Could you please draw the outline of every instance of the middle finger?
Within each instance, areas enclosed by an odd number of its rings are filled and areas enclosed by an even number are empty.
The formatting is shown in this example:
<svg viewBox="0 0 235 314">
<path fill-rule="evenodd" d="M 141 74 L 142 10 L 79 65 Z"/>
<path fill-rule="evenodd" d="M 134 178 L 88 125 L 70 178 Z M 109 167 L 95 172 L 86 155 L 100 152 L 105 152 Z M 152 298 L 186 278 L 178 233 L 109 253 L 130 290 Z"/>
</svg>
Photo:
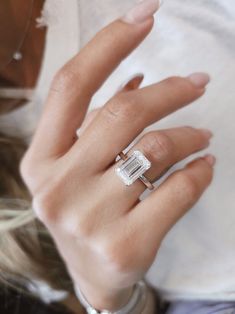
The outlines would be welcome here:
<svg viewBox="0 0 235 314">
<path fill-rule="evenodd" d="M 179 77 L 173 77 L 141 89 L 120 94 L 111 99 L 102 109 L 84 132 L 79 141 L 76 142 L 69 153 L 69 158 L 75 158 L 76 162 L 79 166 L 85 166 L 88 171 L 93 173 L 102 171 L 108 167 L 113 163 L 119 153 L 125 149 L 147 126 L 159 120 L 165 116 L 190 103 L 200 97 L 204 93 L 206 84 L 210 81 L 208 75 L 203 73 L 197 73 L 185 78 Z"/>
</svg>

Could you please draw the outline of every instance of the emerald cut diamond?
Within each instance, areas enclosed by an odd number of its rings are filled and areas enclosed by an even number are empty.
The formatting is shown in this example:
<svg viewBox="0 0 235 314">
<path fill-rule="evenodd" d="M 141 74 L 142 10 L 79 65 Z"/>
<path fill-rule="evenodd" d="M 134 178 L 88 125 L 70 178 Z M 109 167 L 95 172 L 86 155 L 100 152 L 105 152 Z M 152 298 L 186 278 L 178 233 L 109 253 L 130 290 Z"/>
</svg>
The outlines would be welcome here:
<svg viewBox="0 0 235 314">
<path fill-rule="evenodd" d="M 144 156 L 142 152 L 138 151 L 134 151 L 132 155 L 127 159 L 119 166 L 115 169 L 115 171 L 120 178 L 121 178 L 124 183 L 124 184 L 128 186 L 132 184 L 141 176 L 151 167 L 151 162 Z"/>
</svg>

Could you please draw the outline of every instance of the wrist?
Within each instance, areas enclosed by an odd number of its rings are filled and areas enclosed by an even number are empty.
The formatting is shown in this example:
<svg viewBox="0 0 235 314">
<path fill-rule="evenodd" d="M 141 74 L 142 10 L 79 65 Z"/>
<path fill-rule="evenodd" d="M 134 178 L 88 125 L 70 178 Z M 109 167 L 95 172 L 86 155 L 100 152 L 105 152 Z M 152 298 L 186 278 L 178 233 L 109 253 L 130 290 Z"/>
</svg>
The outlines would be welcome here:
<svg viewBox="0 0 235 314">
<path fill-rule="evenodd" d="M 85 300 L 94 308 L 100 311 L 103 310 L 107 310 L 111 312 L 117 311 L 118 310 L 126 305 L 130 299 L 133 293 L 134 289 L 134 285 L 130 287 L 120 290 L 111 291 L 111 290 L 107 291 L 103 291 L 99 288 L 96 289 L 96 288 L 83 285 L 80 284 L 78 285 L 75 284 L 75 288 L 78 293 L 78 289 L 79 290 Z"/>
</svg>

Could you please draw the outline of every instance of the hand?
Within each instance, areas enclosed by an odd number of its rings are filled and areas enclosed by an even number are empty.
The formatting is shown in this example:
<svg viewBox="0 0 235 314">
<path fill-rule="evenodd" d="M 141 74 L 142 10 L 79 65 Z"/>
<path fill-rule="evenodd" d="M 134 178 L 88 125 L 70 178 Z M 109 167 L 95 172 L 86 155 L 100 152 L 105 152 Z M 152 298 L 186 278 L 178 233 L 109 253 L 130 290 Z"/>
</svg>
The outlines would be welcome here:
<svg viewBox="0 0 235 314">
<path fill-rule="evenodd" d="M 103 106 L 78 139 L 75 135 L 78 128 L 82 125 L 92 96 L 118 64 L 142 41 L 152 28 L 153 18 L 148 16 L 146 20 L 132 24 L 130 19 L 121 19 L 114 22 L 97 34 L 80 53 L 67 63 L 57 74 L 52 84 L 44 111 L 32 143 L 21 164 L 21 173 L 33 196 L 33 206 L 38 217 L 47 227 L 55 241 L 75 284 L 78 284 L 85 297 L 95 308 L 113 310 L 125 304 L 130 296 L 134 283 L 142 278 L 153 262 L 161 242 L 168 231 L 185 212 L 195 204 L 212 180 L 214 157 L 208 156 L 195 160 L 184 168 L 172 174 L 153 192 L 141 203 L 139 198 L 146 188 L 140 180 L 128 187 L 124 185 L 114 172 L 116 156 L 128 146 L 146 127 L 197 99 L 204 94 L 208 76 L 204 74 L 194 74 L 186 78 L 172 77 L 144 88 L 126 91 L 117 94 Z M 210 132 L 188 127 L 180 127 L 172 129 L 153 131 L 146 134 L 131 148 L 141 150 L 152 163 L 152 167 L 144 175 L 153 181 L 172 165 L 209 145 Z"/>
</svg>

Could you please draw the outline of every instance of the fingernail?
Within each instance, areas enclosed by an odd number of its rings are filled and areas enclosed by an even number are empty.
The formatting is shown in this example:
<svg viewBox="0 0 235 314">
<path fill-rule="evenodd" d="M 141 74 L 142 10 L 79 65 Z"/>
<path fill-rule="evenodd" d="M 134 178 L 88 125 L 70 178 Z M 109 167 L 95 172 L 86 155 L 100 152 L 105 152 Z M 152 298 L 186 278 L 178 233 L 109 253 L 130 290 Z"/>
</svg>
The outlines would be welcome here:
<svg viewBox="0 0 235 314">
<path fill-rule="evenodd" d="M 199 129 L 207 139 L 210 139 L 213 135 L 213 133 L 208 129 Z"/>
<path fill-rule="evenodd" d="M 210 81 L 210 76 L 206 73 L 202 73 L 203 72 L 199 73 L 194 73 L 190 75 L 187 77 L 191 82 L 192 84 L 198 88 L 204 88 Z"/>
<path fill-rule="evenodd" d="M 140 73 L 138 73 L 132 76 L 127 80 L 122 83 L 117 90 L 117 92 L 119 92 L 124 89 L 137 89 L 140 85 L 142 82 L 144 78 L 144 74 Z"/>
<path fill-rule="evenodd" d="M 134 7 L 129 11 L 128 10 L 127 14 L 121 19 L 125 22 L 132 24 L 140 23 L 144 22 L 149 18 L 153 16 L 154 14 L 159 8 L 162 3 L 162 1 L 158 0 L 143 0 Z"/>
<path fill-rule="evenodd" d="M 215 165 L 216 161 L 216 160 L 215 156 L 214 156 L 210 154 L 208 155 L 207 155 L 203 157 L 205 161 L 207 161 L 209 165 L 213 167 Z"/>
</svg>

